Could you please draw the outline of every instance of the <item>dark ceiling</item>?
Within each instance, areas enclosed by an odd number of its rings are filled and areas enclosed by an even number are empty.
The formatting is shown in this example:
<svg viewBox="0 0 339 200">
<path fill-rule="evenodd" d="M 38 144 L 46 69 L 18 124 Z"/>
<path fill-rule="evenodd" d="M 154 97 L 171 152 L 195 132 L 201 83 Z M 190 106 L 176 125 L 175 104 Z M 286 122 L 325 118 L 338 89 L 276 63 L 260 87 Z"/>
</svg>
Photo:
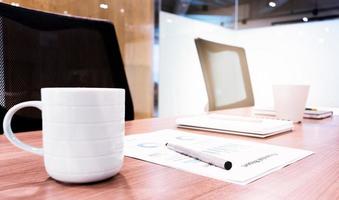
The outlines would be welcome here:
<svg viewBox="0 0 339 200">
<path fill-rule="evenodd" d="M 293 16 L 306 14 L 313 17 L 315 20 L 317 19 L 321 20 L 339 17 L 339 0 L 267 0 L 239 0 L 239 12 L 238 17 L 239 21 L 244 20 L 251 20 L 289 16 Z M 180 15 L 207 15 L 211 16 L 215 15 L 234 16 L 234 10 L 235 0 L 161 0 L 161 6 L 162 10 L 168 12 Z M 270 1 L 275 3 L 275 7 L 268 6 Z"/>
</svg>

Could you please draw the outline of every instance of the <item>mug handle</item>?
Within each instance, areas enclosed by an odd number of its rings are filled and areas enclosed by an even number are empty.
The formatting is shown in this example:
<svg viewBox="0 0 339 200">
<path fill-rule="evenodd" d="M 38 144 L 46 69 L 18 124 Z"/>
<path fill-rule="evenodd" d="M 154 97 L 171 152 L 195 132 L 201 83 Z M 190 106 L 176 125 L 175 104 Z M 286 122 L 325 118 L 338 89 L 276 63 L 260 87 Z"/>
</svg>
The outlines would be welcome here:
<svg viewBox="0 0 339 200">
<path fill-rule="evenodd" d="M 4 118 L 3 123 L 3 128 L 5 136 L 6 136 L 11 143 L 20 148 L 26 151 L 43 156 L 43 149 L 41 148 L 34 147 L 26 144 L 19 140 L 12 131 L 11 125 L 11 121 L 14 114 L 19 110 L 26 107 L 34 107 L 40 109 L 42 112 L 42 105 L 41 101 L 26 101 L 28 102 L 23 102 L 16 105 L 9 109 Z"/>
</svg>

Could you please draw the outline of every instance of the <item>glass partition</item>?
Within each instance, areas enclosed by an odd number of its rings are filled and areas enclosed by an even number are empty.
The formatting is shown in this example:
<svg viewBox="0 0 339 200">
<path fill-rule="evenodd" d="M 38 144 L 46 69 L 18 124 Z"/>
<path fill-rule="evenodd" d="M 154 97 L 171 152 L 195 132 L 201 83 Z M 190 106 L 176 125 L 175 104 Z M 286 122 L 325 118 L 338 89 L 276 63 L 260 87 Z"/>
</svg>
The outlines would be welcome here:
<svg viewBox="0 0 339 200">
<path fill-rule="evenodd" d="M 307 104 L 311 106 L 339 107 L 339 93 L 334 92 L 339 86 L 339 82 L 336 76 L 339 72 L 339 61 L 336 54 L 339 50 L 339 41 L 337 37 L 339 33 L 339 1 L 334 0 L 205 0 L 163 0 L 160 13 L 159 58 L 159 116 L 171 116 L 197 114 L 205 113 L 208 102 L 207 96 L 200 64 L 194 40 L 200 38 L 223 44 L 245 48 L 248 63 L 256 106 L 261 107 L 272 107 L 272 85 L 276 83 L 281 84 L 306 84 L 311 86 L 310 93 Z"/>
<path fill-rule="evenodd" d="M 162 0 L 162 11 L 189 18 L 210 23 L 221 26 L 227 28 L 235 28 L 237 24 L 234 22 L 238 21 L 236 19 L 237 0 Z"/>
<path fill-rule="evenodd" d="M 260 27 L 285 24 L 320 21 L 339 18 L 339 1 L 335 0 L 162 0 L 162 11 L 185 17 L 218 25 L 227 28 L 240 29 Z"/>
</svg>

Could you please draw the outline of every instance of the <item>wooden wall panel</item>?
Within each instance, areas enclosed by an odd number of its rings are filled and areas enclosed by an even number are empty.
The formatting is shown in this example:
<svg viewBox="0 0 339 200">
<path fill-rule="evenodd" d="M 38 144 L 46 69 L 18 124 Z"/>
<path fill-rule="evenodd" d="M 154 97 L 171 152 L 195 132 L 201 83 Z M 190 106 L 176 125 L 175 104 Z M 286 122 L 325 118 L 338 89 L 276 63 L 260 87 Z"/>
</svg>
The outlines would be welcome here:
<svg viewBox="0 0 339 200">
<path fill-rule="evenodd" d="M 136 118 L 142 118 L 151 117 L 153 113 L 153 101 L 152 60 L 152 52 L 154 28 L 154 4 L 153 0 L 88 0 L 84 1 L 74 0 L 24 0 L 4 0 L 5 3 L 19 3 L 20 6 L 58 13 L 89 17 L 107 19 L 113 22 L 116 28 L 118 39 L 124 62 L 127 76 L 133 99 Z M 103 3 L 107 4 L 109 8 L 103 9 L 98 6 Z"/>
</svg>

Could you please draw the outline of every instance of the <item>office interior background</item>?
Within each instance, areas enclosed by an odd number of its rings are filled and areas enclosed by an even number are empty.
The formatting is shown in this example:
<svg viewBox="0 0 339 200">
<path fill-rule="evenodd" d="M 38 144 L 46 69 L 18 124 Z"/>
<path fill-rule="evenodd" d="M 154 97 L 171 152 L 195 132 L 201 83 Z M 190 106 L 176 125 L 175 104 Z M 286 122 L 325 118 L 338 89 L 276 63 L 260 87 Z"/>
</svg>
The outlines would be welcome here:
<svg viewBox="0 0 339 200">
<path fill-rule="evenodd" d="M 339 60 L 337 54 L 339 50 L 339 1 L 335 0 L 184 0 L 92 0 L 85 1 L 69 0 L 34 0 L 30 1 L 22 0 L 3 0 L 9 4 L 63 14 L 106 19 L 113 22 L 115 26 L 133 100 L 136 118 L 145 118 L 155 116 L 164 117 L 178 115 L 188 115 L 206 112 L 207 96 L 202 73 L 194 41 L 195 38 L 201 38 L 221 43 L 238 46 L 245 48 L 249 67 L 256 106 L 268 107 L 272 106 L 272 84 L 278 83 L 291 84 L 307 84 L 311 85 L 307 106 L 339 107 L 339 95 L 336 91 L 339 86 L 338 76 L 339 72 Z"/>
</svg>

